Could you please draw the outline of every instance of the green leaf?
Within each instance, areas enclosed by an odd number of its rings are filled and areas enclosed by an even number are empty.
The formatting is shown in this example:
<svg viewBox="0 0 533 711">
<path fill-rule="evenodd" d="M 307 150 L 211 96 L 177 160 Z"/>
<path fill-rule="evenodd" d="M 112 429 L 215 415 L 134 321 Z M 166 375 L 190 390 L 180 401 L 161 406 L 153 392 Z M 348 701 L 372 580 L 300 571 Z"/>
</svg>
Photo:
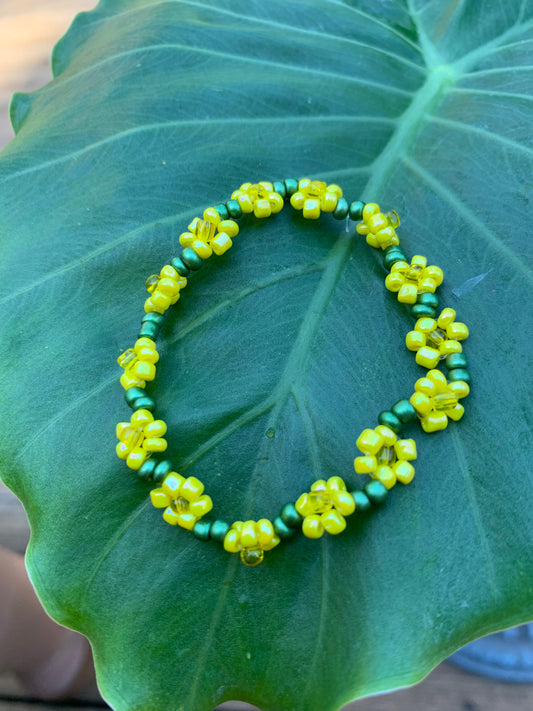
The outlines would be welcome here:
<svg viewBox="0 0 533 711">
<path fill-rule="evenodd" d="M 247 0 L 166 1 L 103 0 L 93 12 L 81 14 L 53 52 L 54 81 L 31 95 L 16 95 L 11 108 L 17 136 L 0 157 L 1 302 L 3 307 L 1 475 L 26 505 L 32 529 L 28 568 L 42 601 L 56 619 L 90 636 L 102 692 L 115 709 L 207 711 L 228 698 L 247 700 L 267 711 L 333 711 L 350 699 L 416 682 L 457 647 L 482 634 L 533 618 L 530 302 L 531 298 L 532 96 L 533 7 L 529 1 L 498 3 Z M 315 541 L 299 536 L 267 553 L 263 565 L 247 569 L 218 546 L 166 525 L 148 500 L 150 484 L 139 480 L 115 457 L 115 424 L 129 416 L 118 381 L 117 355 L 134 343 L 145 297 L 144 280 L 179 252 L 178 236 L 204 208 L 225 200 L 242 182 L 308 176 L 340 183 L 349 199 L 377 200 L 403 217 L 399 233 L 406 254 L 423 254 L 446 273 L 440 296 L 472 330 L 465 347 L 474 384 L 463 420 L 429 436 L 412 428 L 419 449 L 414 483 L 394 489 L 382 509 L 350 517 L 345 533 Z M 423 371 L 403 345 L 413 318 L 384 287 L 380 255 L 329 215 L 310 223 L 288 208 L 270 220 L 245 219 L 232 251 L 209 262 L 194 278 L 162 329 L 157 381 L 151 390 L 169 427 L 169 454 L 179 471 L 202 478 L 222 520 L 273 517 L 317 478 L 339 475 L 355 486 L 352 462 L 360 430 L 377 425 L 377 414 L 410 393 Z"/>
</svg>

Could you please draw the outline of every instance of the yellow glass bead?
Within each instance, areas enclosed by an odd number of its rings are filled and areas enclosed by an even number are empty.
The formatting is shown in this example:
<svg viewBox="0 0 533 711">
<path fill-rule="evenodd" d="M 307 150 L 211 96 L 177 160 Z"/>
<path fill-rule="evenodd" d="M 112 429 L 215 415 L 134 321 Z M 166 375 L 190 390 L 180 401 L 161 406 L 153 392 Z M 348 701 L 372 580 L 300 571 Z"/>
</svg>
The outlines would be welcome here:
<svg viewBox="0 0 533 711">
<path fill-rule="evenodd" d="M 153 293 L 157 287 L 159 282 L 159 276 L 155 274 L 151 274 L 147 279 L 145 283 L 147 289 L 149 293 Z"/>
<path fill-rule="evenodd" d="M 414 477 L 415 471 L 414 467 L 410 463 L 409 461 L 400 461 L 395 464 L 394 469 L 394 473 L 398 481 L 399 481 L 403 484 L 407 484 L 411 482 Z"/>
<path fill-rule="evenodd" d="M 425 345 L 425 335 L 418 331 L 414 330 L 409 332 L 406 337 L 406 344 L 408 349 L 412 351 L 416 351 Z"/>
<path fill-rule="evenodd" d="M 377 462 L 376 457 L 372 456 L 359 456 L 354 459 L 354 466 L 356 473 L 361 474 L 367 474 L 373 471 L 377 468 Z"/>
<path fill-rule="evenodd" d="M 385 280 L 385 285 L 388 290 L 392 292 L 398 292 L 402 286 L 404 282 L 402 275 L 398 272 L 393 270 L 397 263 L 393 267 L 391 271 L 387 276 Z"/>
<path fill-rule="evenodd" d="M 447 416 L 454 421 L 457 421 L 461 419 L 464 413 L 464 407 L 459 403 L 452 409 L 445 412 Z"/>
<path fill-rule="evenodd" d="M 134 470 L 138 470 L 142 465 L 149 455 L 146 451 L 139 449 L 135 449 L 128 454 L 126 461 L 128 467 Z"/>
<path fill-rule="evenodd" d="M 339 476 L 331 476 L 325 483 L 328 490 L 333 491 L 345 491 L 346 487 L 343 479 Z"/>
<path fill-rule="evenodd" d="M 213 506 L 212 498 L 205 494 L 190 503 L 190 511 L 198 518 L 200 518 L 212 510 Z"/>
<path fill-rule="evenodd" d="M 329 534 L 333 535 L 337 535 L 346 529 L 346 521 L 342 515 L 336 510 L 332 510 L 322 515 L 321 519 L 321 523 L 323 527 Z"/>
<path fill-rule="evenodd" d="M 183 476 L 175 472 L 169 472 L 164 479 L 161 487 L 166 494 L 174 501 L 179 495 L 180 490 L 182 485 L 185 480 Z"/>
<path fill-rule="evenodd" d="M 291 196 L 290 201 L 291 206 L 296 209 L 299 210 L 303 209 L 305 199 L 303 194 L 299 192 L 296 192 Z"/>
<path fill-rule="evenodd" d="M 155 508 L 166 508 L 170 503 L 170 499 L 167 495 L 162 488 L 159 488 L 151 490 L 150 495 L 151 500 L 152 504 Z"/>
<path fill-rule="evenodd" d="M 371 475 L 376 479 L 382 483 L 387 489 L 391 489 L 396 483 L 396 477 L 392 468 L 388 466 L 378 466 L 377 470 Z"/>
<path fill-rule="evenodd" d="M 409 461 L 417 458 L 417 454 L 416 443 L 413 439 L 405 439 L 403 440 L 398 440 L 394 445 L 396 456 L 399 460 L 405 460 Z"/>
<path fill-rule="evenodd" d="M 421 419 L 421 425 L 425 432 L 429 433 L 447 428 L 448 420 L 446 414 L 434 414 L 430 413 Z"/>
<path fill-rule="evenodd" d="M 386 213 L 386 216 L 390 223 L 393 228 L 395 229 L 400 226 L 401 223 L 400 218 L 397 212 L 393 210 Z"/>
<path fill-rule="evenodd" d="M 416 285 L 408 283 L 402 285 L 398 292 L 398 301 L 402 303 L 415 304 L 417 299 L 418 290 Z"/>
<path fill-rule="evenodd" d="M 197 520 L 197 518 L 191 513 L 179 513 L 178 525 L 187 530 L 192 530 Z"/>
<path fill-rule="evenodd" d="M 143 440 L 142 448 L 145 450 L 152 453 L 155 452 L 161 452 L 166 451 L 168 444 L 166 440 L 158 437 L 151 437 Z"/>
<path fill-rule="evenodd" d="M 430 412 L 432 408 L 430 398 L 422 392 L 415 392 L 409 399 L 410 404 L 412 405 L 419 415 L 424 416 Z"/>
<path fill-rule="evenodd" d="M 156 372 L 155 364 L 154 366 L 151 362 L 136 361 L 132 369 L 134 375 L 138 378 L 147 381 L 151 381 L 155 378 Z"/>
<path fill-rule="evenodd" d="M 316 515 L 310 515 L 305 517 L 302 526 L 302 531 L 305 536 L 309 538 L 316 539 L 320 538 L 324 532 L 320 516 Z"/>
<path fill-rule="evenodd" d="M 213 251 L 211 247 L 207 243 L 200 240 L 194 240 L 191 245 L 191 247 L 198 256 L 202 259 L 207 259 L 212 255 Z"/>
<path fill-rule="evenodd" d="M 137 360 L 137 354 L 134 349 L 129 348 L 125 351 L 118 357 L 117 362 L 121 367 L 125 368 Z"/>
<path fill-rule="evenodd" d="M 178 514 L 184 514 L 189 513 L 189 501 L 180 495 L 173 503 L 173 507 Z"/>
<path fill-rule="evenodd" d="M 396 441 L 397 437 L 395 433 L 388 427 L 384 425 L 378 425 L 374 431 L 382 438 L 383 442 L 386 446 L 393 446 Z"/>
<path fill-rule="evenodd" d="M 448 384 L 448 388 L 456 397 L 460 399 L 465 397 L 469 395 L 470 390 L 469 386 L 466 382 L 462 381 L 455 381 Z"/>
<path fill-rule="evenodd" d="M 161 437 L 166 434 L 167 430 L 167 424 L 162 420 L 153 420 L 144 425 L 143 430 L 146 437 Z"/>
<path fill-rule="evenodd" d="M 362 216 L 363 221 L 367 222 L 372 216 L 380 212 L 380 206 L 376 203 L 366 203 L 363 209 Z"/>
<path fill-rule="evenodd" d="M 303 211 L 303 217 L 307 219 L 318 219 L 320 216 L 320 201 L 317 199 L 306 199 L 304 204 Z"/>
<path fill-rule="evenodd" d="M 394 461 L 396 457 L 394 449 L 385 446 L 380 449 L 376 455 L 376 461 L 378 466 L 387 465 Z"/>
<path fill-rule="evenodd" d="M 166 508 L 163 514 L 163 519 L 169 524 L 175 526 L 179 524 L 179 515 L 173 508 L 169 506 L 170 507 Z"/>
<path fill-rule="evenodd" d="M 463 323 L 459 322 L 455 322 L 447 326 L 446 330 L 446 334 L 449 339 L 455 339 L 456 341 L 460 341 L 465 339 L 469 336 L 469 332 L 468 327 Z"/>
<path fill-rule="evenodd" d="M 272 523 L 267 519 L 261 519 L 256 523 L 256 528 L 259 538 L 259 543 L 262 548 L 266 550 L 270 549 L 279 543 L 279 540 L 276 535 Z"/>
<path fill-rule="evenodd" d="M 182 495 L 191 500 L 200 496 L 204 491 L 204 484 L 200 480 L 193 476 L 191 476 L 186 479 L 182 485 L 181 490 Z"/>
<path fill-rule="evenodd" d="M 225 536 L 223 544 L 224 549 L 228 552 L 232 553 L 236 553 L 240 550 L 240 546 L 239 541 L 240 536 L 238 530 L 234 527 L 238 524 L 242 524 L 242 522 L 235 522 L 232 527 L 228 531 Z"/>
<path fill-rule="evenodd" d="M 334 502 L 335 509 L 345 516 L 352 514 L 355 510 L 355 501 L 353 497 L 349 492 L 345 491 L 340 491 L 336 494 Z"/>
<path fill-rule="evenodd" d="M 356 445 L 360 451 L 369 453 L 375 455 L 381 447 L 383 443 L 383 437 L 371 429 L 365 429 L 356 441 Z"/>
<path fill-rule="evenodd" d="M 254 548 L 259 546 L 259 537 L 255 527 L 255 521 L 247 521 L 243 523 L 243 525 L 240 534 L 240 540 L 242 547 L 247 548 Z"/>
<path fill-rule="evenodd" d="M 211 245 L 214 253 L 218 256 L 220 256 L 226 252 L 232 247 L 233 243 L 229 236 L 225 233 L 221 233 L 212 241 Z"/>
<path fill-rule="evenodd" d="M 415 358 L 416 362 L 420 365 L 427 368 L 434 368 L 437 364 L 441 357 L 441 353 L 433 348 L 425 347 L 421 347 L 417 352 Z"/>
</svg>

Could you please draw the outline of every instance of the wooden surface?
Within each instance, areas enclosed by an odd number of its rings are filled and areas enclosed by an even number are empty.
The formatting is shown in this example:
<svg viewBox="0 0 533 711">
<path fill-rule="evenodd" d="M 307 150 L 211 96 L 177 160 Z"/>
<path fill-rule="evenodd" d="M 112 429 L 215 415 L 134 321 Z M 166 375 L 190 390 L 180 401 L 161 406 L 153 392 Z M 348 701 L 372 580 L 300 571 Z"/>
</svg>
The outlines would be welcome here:
<svg viewBox="0 0 533 711">
<path fill-rule="evenodd" d="M 8 107 L 11 94 L 15 91 L 28 91 L 43 85 L 50 80 L 49 58 L 53 44 L 66 30 L 77 12 L 90 9 L 96 4 L 90 0 L 0 0 L 0 149 L 10 140 L 13 134 L 8 119 Z M 365 699 L 345 707 L 346 711 L 466 711 L 533 711 L 533 685 L 513 685 L 496 682 L 463 672 L 450 664 L 444 663 L 418 686 L 391 694 Z M 17 551 L 23 551 L 28 540 L 29 532 L 22 508 L 14 496 L 0 483 L 0 544 Z M 60 708 L 64 711 L 80 710 L 95 711 L 103 707 L 98 701 L 85 700 L 61 706 L 24 700 L 25 692 L 12 678 L 0 675 L 0 711 L 51 711 Z M 249 711 L 254 708 L 244 704 L 229 704 L 218 708 L 222 711 Z"/>
</svg>

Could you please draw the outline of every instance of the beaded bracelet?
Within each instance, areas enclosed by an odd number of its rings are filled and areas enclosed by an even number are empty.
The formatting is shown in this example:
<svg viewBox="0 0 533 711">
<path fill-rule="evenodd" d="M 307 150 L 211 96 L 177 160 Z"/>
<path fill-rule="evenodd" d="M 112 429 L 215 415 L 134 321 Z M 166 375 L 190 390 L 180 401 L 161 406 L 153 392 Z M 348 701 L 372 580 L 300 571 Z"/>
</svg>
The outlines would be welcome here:
<svg viewBox="0 0 533 711">
<path fill-rule="evenodd" d="M 189 530 L 201 541 L 213 540 L 221 543 L 226 551 L 239 554 L 244 565 L 255 566 L 263 561 L 264 553 L 295 534 L 299 527 L 307 538 L 318 539 L 326 532 L 335 535 L 346 529 L 346 517 L 356 511 L 363 512 L 384 502 L 389 490 L 398 482 L 409 484 L 414 476 L 415 440 L 398 438 L 405 425 L 418 420 L 427 433 L 447 428 L 448 420 L 460 420 L 465 410 L 459 400 L 468 395 L 470 379 L 461 343 L 468 335 L 468 326 L 455 320 L 456 311 L 446 307 L 437 315 L 438 299 L 434 292 L 444 279 L 440 267 L 428 265 L 425 257 L 416 254 L 409 263 L 400 248 L 396 228 L 401 224 L 396 212 L 383 213 L 376 203 L 347 202 L 339 186 L 309 179 L 299 180 L 288 179 L 280 182 L 245 183 L 232 194 L 230 201 L 205 209 L 202 218 L 196 217 L 180 237 L 181 254 L 145 281 L 148 293 L 137 342 L 117 359 L 124 372 L 120 378 L 128 404 L 133 410 L 130 421 L 117 424 L 117 455 L 142 478 L 159 484 L 150 493 L 154 507 L 164 509 L 163 518 L 167 523 Z M 378 415 L 377 427 L 364 429 L 355 443 L 361 454 L 354 459 L 355 473 L 369 476 L 368 482 L 360 489 L 349 490 L 340 476 L 316 481 L 294 502 L 286 503 L 276 518 L 232 522 L 204 518 L 214 506 L 200 479 L 193 476 L 185 477 L 176 472 L 171 461 L 155 456 L 167 449 L 165 421 L 154 418 L 156 403 L 145 391 L 146 383 L 154 380 L 159 357 L 155 344 L 167 309 L 177 302 L 190 277 L 213 253 L 219 256 L 228 251 L 239 229 L 235 220 L 250 212 L 261 219 L 279 212 L 287 201 L 307 219 L 317 219 L 323 211 L 339 220 L 348 219 L 358 222 L 356 229 L 372 247 L 381 250 L 386 271 L 385 287 L 397 295 L 398 301 L 408 305 L 416 323 L 406 337 L 407 348 L 416 353 L 416 362 L 428 371 L 414 385 L 414 393 Z M 446 375 L 437 367 L 441 363 L 447 367 Z"/>
</svg>

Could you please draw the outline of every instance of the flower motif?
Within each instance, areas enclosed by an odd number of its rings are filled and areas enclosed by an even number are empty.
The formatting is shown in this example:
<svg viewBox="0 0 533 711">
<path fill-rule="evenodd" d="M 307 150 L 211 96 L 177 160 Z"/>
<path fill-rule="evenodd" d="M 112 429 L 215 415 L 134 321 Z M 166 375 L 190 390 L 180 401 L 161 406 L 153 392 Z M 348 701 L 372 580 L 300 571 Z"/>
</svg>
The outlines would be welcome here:
<svg viewBox="0 0 533 711">
<path fill-rule="evenodd" d="M 197 217 L 188 225 L 189 232 L 182 233 L 179 238 L 180 244 L 184 247 L 191 247 L 200 258 L 205 259 L 211 256 L 213 252 L 218 255 L 224 254 L 233 244 L 231 238 L 237 235 L 239 230 L 237 223 L 232 220 L 222 220 L 218 212 L 215 208 L 211 207 L 206 209 L 203 214 L 203 219 Z"/>
<path fill-rule="evenodd" d="M 417 457 L 415 440 L 411 439 L 400 440 L 392 430 L 382 424 L 374 429 L 365 429 L 356 441 L 356 445 L 363 455 L 355 458 L 354 463 L 355 471 L 360 474 L 368 474 L 373 478 L 378 480 L 388 489 L 392 488 L 398 481 L 406 485 L 413 479 L 415 471 L 413 465 L 409 463 Z"/>
<path fill-rule="evenodd" d="M 223 545 L 225 550 L 232 553 L 239 552 L 241 560 L 246 566 L 255 566 L 262 562 L 264 558 L 264 551 L 270 550 L 279 544 L 280 539 L 275 533 L 272 523 L 267 519 L 261 519 L 257 522 L 250 520 L 245 522 L 239 521 L 234 522 L 225 536 Z"/>
<path fill-rule="evenodd" d="M 366 235 L 366 242 L 373 247 L 383 249 L 395 245 L 399 245 L 399 239 L 395 231 L 400 224 L 400 218 L 396 212 L 392 211 L 385 214 L 381 212 L 378 204 L 374 203 L 369 203 L 364 206 L 362 214 L 362 221 L 356 227 L 357 232 L 362 235 Z"/>
<path fill-rule="evenodd" d="M 175 472 L 170 472 L 164 479 L 160 487 L 152 490 L 150 494 L 152 503 L 155 508 L 164 508 L 163 519 L 171 525 L 178 525 L 188 530 L 192 530 L 196 522 L 213 508 L 212 499 L 204 493 L 204 484 L 194 476 L 186 478 Z"/>
<path fill-rule="evenodd" d="M 462 353 L 462 347 L 459 341 L 466 339 L 469 334 L 468 327 L 463 323 L 455 321 L 456 313 L 453 308 L 445 308 L 436 320 L 428 317 L 418 318 L 414 330 L 409 332 L 406 337 L 406 344 L 409 350 L 416 351 L 416 363 L 428 368 L 434 368 L 440 360 L 452 353 Z"/>
<path fill-rule="evenodd" d="M 302 531 L 308 538 L 320 538 L 325 531 L 333 535 L 341 533 L 346 527 L 346 521 L 344 517 L 351 514 L 355 509 L 355 503 L 352 495 L 347 491 L 343 480 L 336 475 L 326 480 L 316 480 L 311 487 L 311 492 L 302 494 L 295 503 L 295 508 L 304 519 L 302 526 Z"/>
<path fill-rule="evenodd" d="M 159 355 L 157 351 L 155 342 L 148 338 L 144 337 L 137 340 L 133 349 L 128 349 L 119 356 L 117 362 L 125 371 L 120 378 L 120 382 L 126 390 L 132 387 L 139 387 L 144 388 L 147 381 L 152 381 L 155 377 L 156 371 L 155 364 L 159 359 Z"/>
<path fill-rule="evenodd" d="M 412 259 L 410 265 L 403 261 L 399 261 L 394 263 L 389 274 L 384 281 L 387 289 L 393 292 L 398 292 L 398 302 L 413 304 L 416 303 L 418 293 L 434 293 L 436 289 L 443 281 L 443 272 L 439 267 L 433 266 L 427 266 L 427 260 L 424 256 L 416 255 Z"/>
<path fill-rule="evenodd" d="M 295 209 L 299 210 L 303 209 L 303 217 L 309 219 L 318 219 L 320 215 L 321 211 L 328 212 L 333 212 L 337 205 L 338 200 L 342 195 L 342 190 L 339 186 L 334 184 L 328 185 L 325 182 L 307 179 L 301 179 L 298 184 L 298 191 L 293 194 L 290 199 L 290 203 Z"/>
<path fill-rule="evenodd" d="M 164 313 L 169 307 L 177 302 L 180 296 L 180 290 L 184 288 L 187 284 L 187 279 L 179 275 L 177 271 L 170 265 L 165 265 L 162 269 L 159 275 L 154 274 L 148 277 L 146 281 L 146 287 L 151 296 L 146 301 L 144 306 L 145 312 L 153 312 Z"/>
<path fill-rule="evenodd" d="M 154 420 L 152 413 L 145 409 L 139 409 L 133 413 L 129 422 L 117 423 L 116 432 L 119 442 L 116 447 L 116 452 L 120 459 L 125 459 L 127 466 L 137 471 L 153 452 L 161 452 L 166 450 L 167 443 L 163 436 L 167 430 L 166 422 L 159 420 Z"/>
<path fill-rule="evenodd" d="M 282 196 L 274 190 L 273 184 L 268 182 L 261 182 L 256 184 L 248 183 L 243 184 L 240 188 L 232 193 L 231 198 L 237 200 L 244 214 L 253 212 L 255 216 L 259 218 L 267 217 L 282 210 L 284 203 Z"/>
<path fill-rule="evenodd" d="M 469 387 L 466 382 L 459 380 L 448 383 L 446 378 L 441 371 L 435 369 L 429 371 L 425 377 L 419 379 L 415 384 L 415 392 L 409 400 L 421 419 L 422 428 L 428 433 L 446 428 L 449 418 L 455 421 L 460 420 L 464 413 L 464 407 L 457 401 L 469 394 Z"/>
</svg>

